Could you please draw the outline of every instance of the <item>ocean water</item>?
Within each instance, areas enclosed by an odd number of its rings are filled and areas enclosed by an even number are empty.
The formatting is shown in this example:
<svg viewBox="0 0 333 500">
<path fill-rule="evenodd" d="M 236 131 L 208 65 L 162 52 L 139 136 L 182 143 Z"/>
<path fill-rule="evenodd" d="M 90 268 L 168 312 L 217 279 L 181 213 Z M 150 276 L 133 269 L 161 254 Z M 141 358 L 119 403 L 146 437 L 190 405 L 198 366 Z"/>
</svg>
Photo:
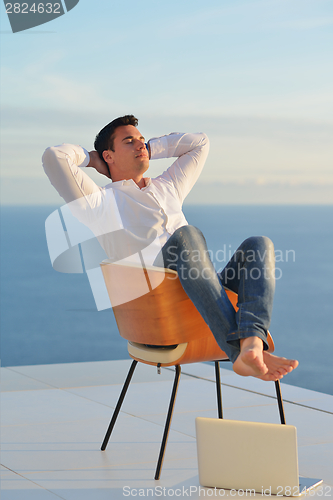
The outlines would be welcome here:
<svg viewBox="0 0 333 500">
<path fill-rule="evenodd" d="M 277 283 L 272 322 L 270 330 L 275 341 L 277 354 L 298 359 L 301 365 L 295 371 L 283 379 L 287 383 L 326 393 L 333 394 L 333 328 L 331 319 L 333 299 L 333 243 L 332 230 L 333 206 L 186 206 L 184 211 L 189 223 L 199 227 L 204 233 L 217 270 L 222 269 L 232 253 L 244 239 L 252 235 L 266 235 L 274 241 L 276 253 Z M 1 213 L 1 348 L 2 366 L 42 364 L 121 359 L 128 358 L 126 341 L 119 336 L 112 310 L 97 311 L 86 275 L 56 273 L 51 266 L 45 239 L 44 221 L 57 207 L 49 206 L 29 207 L 3 207 Z"/>
</svg>

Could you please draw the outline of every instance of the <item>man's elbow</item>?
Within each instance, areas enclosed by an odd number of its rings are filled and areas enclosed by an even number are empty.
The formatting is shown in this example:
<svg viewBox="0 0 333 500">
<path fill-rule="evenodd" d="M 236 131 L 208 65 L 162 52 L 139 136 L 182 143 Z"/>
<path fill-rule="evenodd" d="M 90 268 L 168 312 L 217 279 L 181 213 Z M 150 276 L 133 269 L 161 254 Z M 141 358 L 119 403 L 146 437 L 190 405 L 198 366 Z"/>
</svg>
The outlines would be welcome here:
<svg viewBox="0 0 333 500">
<path fill-rule="evenodd" d="M 59 147 L 55 146 L 56 147 L 48 147 L 44 152 L 42 156 L 42 165 L 45 173 L 50 179 L 54 177 L 59 170 L 64 170 L 65 166 L 62 161 L 66 155 L 61 151 Z"/>
<path fill-rule="evenodd" d="M 57 148 L 55 147 L 48 147 L 44 152 L 42 156 L 42 161 L 43 165 L 47 165 L 53 162 L 54 160 L 57 156 Z"/>
<path fill-rule="evenodd" d="M 42 163 L 45 171 L 51 169 L 55 169 L 62 168 L 62 160 L 66 159 L 71 151 L 66 144 L 63 144 L 59 146 L 52 146 L 47 148 L 44 152 L 42 156 Z"/>
</svg>

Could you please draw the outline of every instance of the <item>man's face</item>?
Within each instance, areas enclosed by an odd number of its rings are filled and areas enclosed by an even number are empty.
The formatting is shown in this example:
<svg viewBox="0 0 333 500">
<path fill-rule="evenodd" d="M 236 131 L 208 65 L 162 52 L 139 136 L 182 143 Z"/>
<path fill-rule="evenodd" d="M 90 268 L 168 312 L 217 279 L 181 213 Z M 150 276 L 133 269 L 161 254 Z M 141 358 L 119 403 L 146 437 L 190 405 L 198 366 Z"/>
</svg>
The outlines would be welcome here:
<svg viewBox="0 0 333 500">
<path fill-rule="evenodd" d="M 136 182 L 136 180 L 142 177 L 143 173 L 149 168 L 149 155 L 145 145 L 145 140 L 141 133 L 133 125 L 128 125 L 116 128 L 113 145 L 113 151 L 107 150 L 105 159 L 109 165 L 113 181 L 133 178 Z"/>
</svg>

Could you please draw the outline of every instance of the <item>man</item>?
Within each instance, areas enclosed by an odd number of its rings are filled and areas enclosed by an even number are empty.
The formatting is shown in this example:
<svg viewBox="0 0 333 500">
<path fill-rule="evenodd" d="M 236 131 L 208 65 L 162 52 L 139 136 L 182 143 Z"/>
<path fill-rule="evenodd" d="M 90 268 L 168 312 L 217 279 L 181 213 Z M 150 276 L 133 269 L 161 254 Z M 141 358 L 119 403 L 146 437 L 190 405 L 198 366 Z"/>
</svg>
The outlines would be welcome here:
<svg viewBox="0 0 333 500">
<path fill-rule="evenodd" d="M 70 206 L 74 215 L 91 229 L 99 239 L 108 256 L 115 260 L 134 254 L 133 248 L 145 252 L 145 263 L 162 265 L 177 270 L 182 286 L 209 326 L 219 345 L 228 355 L 233 364 L 234 372 L 244 376 L 252 376 L 265 380 L 278 380 L 298 366 L 298 361 L 275 356 L 267 352 L 267 333 L 270 322 L 275 284 L 274 279 L 274 249 L 271 241 L 264 237 L 255 237 L 245 240 L 222 272 L 217 274 L 209 257 L 205 240 L 201 232 L 193 226 L 189 226 L 182 211 L 183 201 L 199 177 L 208 153 L 209 143 L 205 134 L 172 134 L 150 140 L 147 145 L 144 138 L 137 128 L 138 120 L 131 114 L 114 120 L 101 130 L 95 140 L 95 151 L 88 152 L 79 146 L 65 145 L 47 149 L 43 156 L 43 166 L 53 185 Z M 153 179 L 144 176 L 149 166 L 149 159 L 177 157 L 177 159 L 163 174 Z M 99 188 L 81 168 L 91 167 L 111 179 L 112 184 Z M 238 313 L 234 310 L 224 290 L 225 285 L 238 294 Z M 114 239 L 116 222 L 123 229 L 116 234 L 126 234 L 126 239 Z"/>
</svg>

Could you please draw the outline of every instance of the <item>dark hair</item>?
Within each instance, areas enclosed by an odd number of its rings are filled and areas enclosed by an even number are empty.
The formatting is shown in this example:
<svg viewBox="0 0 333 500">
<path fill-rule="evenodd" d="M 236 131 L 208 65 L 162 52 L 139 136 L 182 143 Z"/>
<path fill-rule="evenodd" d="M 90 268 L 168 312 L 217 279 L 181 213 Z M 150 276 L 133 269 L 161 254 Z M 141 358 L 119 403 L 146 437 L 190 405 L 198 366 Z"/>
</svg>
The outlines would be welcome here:
<svg viewBox="0 0 333 500">
<path fill-rule="evenodd" d="M 95 149 L 99 154 L 100 158 L 103 160 L 102 152 L 106 150 L 110 150 L 114 151 L 114 140 L 115 130 L 119 127 L 128 125 L 132 125 L 136 127 L 138 124 L 138 119 L 133 115 L 127 115 L 115 119 L 104 127 L 97 135 L 95 139 L 94 145 Z"/>
</svg>

